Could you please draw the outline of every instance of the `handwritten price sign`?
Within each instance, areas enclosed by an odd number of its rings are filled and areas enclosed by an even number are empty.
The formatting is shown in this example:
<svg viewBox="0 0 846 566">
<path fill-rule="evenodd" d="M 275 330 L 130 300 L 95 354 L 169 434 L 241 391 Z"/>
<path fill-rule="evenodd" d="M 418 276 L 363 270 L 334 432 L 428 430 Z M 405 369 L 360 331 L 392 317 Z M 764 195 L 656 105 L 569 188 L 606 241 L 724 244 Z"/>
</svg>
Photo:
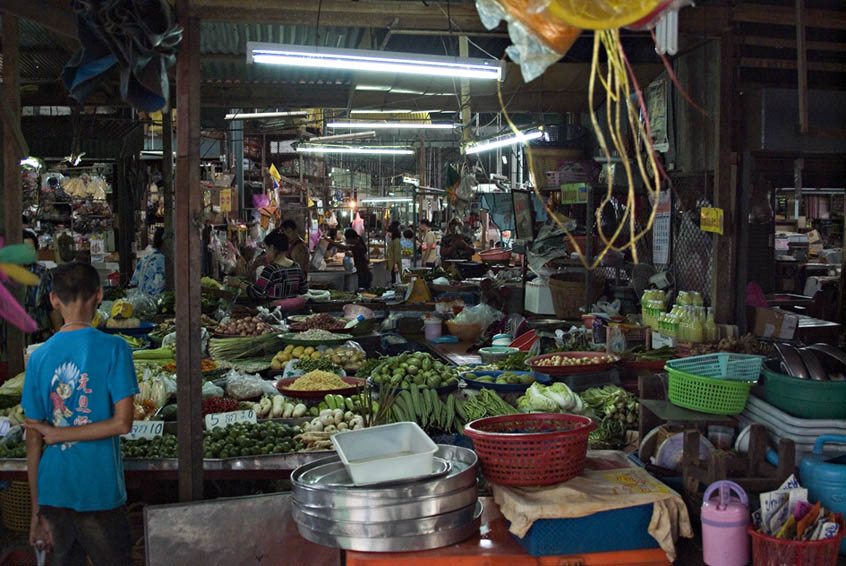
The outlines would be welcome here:
<svg viewBox="0 0 846 566">
<path fill-rule="evenodd" d="M 150 439 L 162 436 L 163 433 L 164 421 L 133 421 L 132 430 L 127 434 L 121 436 L 127 440 Z"/>
<path fill-rule="evenodd" d="M 242 410 L 222 413 L 208 414 L 205 418 L 206 429 L 211 430 L 218 428 L 224 428 L 237 423 L 257 423 L 255 412 L 251 410 Z"/>
</svg>

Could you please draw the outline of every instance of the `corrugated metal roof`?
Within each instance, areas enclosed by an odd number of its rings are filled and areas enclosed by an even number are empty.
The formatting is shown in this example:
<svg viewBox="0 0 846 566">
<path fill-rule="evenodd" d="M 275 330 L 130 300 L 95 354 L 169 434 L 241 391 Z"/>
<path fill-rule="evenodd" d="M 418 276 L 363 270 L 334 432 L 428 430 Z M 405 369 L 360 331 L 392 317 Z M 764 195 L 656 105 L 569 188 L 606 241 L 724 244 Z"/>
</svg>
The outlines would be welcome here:
<svg viewBox="0 0 846 566">
<path fill-rule="evenodd" d="M 205 57 L 200 65 L 203 81 L 284 84 L 349 84 L 352 79 L 352 73 L 340 73 L 335 70 L 318 70 L 286 68 L 267 65 L 246 64 L 246 46 L 249 41 L 303 45 L 316 45 L 339 48 L 357 48 L 365 32 L 364 28 L 322 27 L 318 31 L 315 26 L 268 24 L 237 24 L 202 22 L 201 27 L 201 53 L 206 56 L 223 55 L 235 56 L 231 59 Z"/>
<path fill-rule="evenodd" d="M 364 28 L 324 27 L 319 28 L 319 44 L 318 40 L 318 31 L 315 26 L 268 24 L 238 24 L 203 22 L 201 26 L 201 53 L 246 54 L 246 43 L 250 41 L 304 45 L 316 45 L 340 48 L 357 48 L 365 32 Z"/>
</svg>

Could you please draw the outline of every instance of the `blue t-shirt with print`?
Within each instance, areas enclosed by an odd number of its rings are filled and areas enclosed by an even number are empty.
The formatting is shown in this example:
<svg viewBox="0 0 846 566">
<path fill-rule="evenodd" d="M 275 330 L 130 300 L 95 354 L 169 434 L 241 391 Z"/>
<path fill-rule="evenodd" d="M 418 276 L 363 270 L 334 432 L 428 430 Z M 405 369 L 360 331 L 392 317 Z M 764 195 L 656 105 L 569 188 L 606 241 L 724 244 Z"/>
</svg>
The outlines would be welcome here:
<svg viewBox="0 0 846 566">
<path fill-rule="evenodd" d="M 114 417 L 114 403 L 139 392 L 130 348 L 122 338 L 103 333 L 93 328 L 58 332 L 32 354 L 28 362 L 21 404 L 27 418 L 47 422 L 55 426 L 75 426 L 102 421 Z M 38 505 L 68 508 L 78 511 L 111 510 L 125 503 L 126 495 L 119 436 L 104 439 L 48 445 L 41 458 L 38 470 Z"/>
</svg>

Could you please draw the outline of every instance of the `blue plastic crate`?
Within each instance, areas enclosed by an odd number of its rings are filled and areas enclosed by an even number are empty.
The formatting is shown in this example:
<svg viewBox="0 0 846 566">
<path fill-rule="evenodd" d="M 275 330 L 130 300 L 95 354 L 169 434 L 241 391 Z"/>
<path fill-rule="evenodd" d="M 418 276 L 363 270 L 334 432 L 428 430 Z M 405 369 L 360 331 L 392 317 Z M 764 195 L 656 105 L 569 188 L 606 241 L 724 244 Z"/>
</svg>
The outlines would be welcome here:
<svg viewBox="0 0 846 566">
<path fill-rule="evenodd" d="M 586 517 L 562 519 L 543 519 L 535 521 L 524 538 L 514 537 L 529 554 L 536 557 L 566 555 L 583 553 L 625 551 L 658 548 L 658 543 L 648 532 L 648 527 L 652 517 L 653 503 L 643 505 L 601 512 Z"/>
</svg>

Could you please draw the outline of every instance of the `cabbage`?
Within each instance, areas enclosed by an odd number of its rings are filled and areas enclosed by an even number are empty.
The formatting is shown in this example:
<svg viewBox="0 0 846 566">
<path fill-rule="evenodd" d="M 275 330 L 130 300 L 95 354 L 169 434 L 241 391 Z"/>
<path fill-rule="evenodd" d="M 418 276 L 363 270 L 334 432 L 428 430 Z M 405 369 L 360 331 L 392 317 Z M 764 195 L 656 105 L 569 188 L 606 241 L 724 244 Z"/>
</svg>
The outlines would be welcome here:
<svg viewBox="0 0 846 566">
<path fill-rule="evenodd" d="M 21 372 L 13 378 L 6 380 L 0 387 L 0 395 L 5 395 L 21 397 L 24 385 L 25 372 Z"/>
<path fill-rule="evenodd" d="M 546 396 L 543 386 L 536 382 L 529 387 L 526 393 L 529 403 L 534 411 L 535 410 L 545 412 L 558 412 L 559 408 L 558 403 L 550 397 Z"/>
<path fill-rule="evenodd" d="M 574 394 L 566 384 L 560 382 L 556 382 L 547 388 L 546 395 L 555 399 L 561 409 L 566 411 L 570 410 L 576 406 L 576 400 L 578 396 Z"/>
</svg>

